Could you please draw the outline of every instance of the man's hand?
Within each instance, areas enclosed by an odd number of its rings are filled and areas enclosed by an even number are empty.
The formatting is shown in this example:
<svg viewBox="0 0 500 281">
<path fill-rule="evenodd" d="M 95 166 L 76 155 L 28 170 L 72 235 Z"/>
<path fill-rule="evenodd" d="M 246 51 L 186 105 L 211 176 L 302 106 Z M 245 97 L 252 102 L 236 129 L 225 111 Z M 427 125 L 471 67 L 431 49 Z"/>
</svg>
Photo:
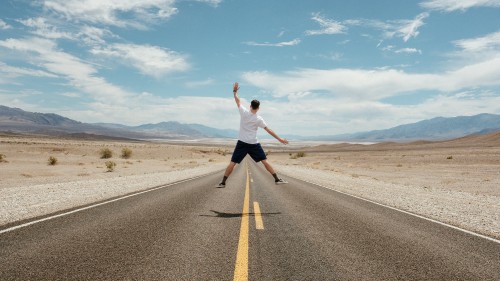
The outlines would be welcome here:
<svg viewBox="0 0 500 281">
<path fill-rule="evenodd" d="M 287 144 L 289 143 L 288 140 L 281 138 L 271 129 L 269 127 L 265 127 L 264 130 L 268 131 L 267 132 L 281 143 L 286 145 Z"/>
<path fill-rule="evenodd" d="M 235 101 L 238 108 L 240 107 L 240 99 L 237 92 L 239 89 L 238 82 L 235 82 L 233 86 L 233 92 Z"/>
<path fill-rule="evenodd" d="M 287 139 L 283 139 L 281 138 L 279 139 L 278 139 L 280 143 L 287 145 L 289 143 Z"/>
</svg>

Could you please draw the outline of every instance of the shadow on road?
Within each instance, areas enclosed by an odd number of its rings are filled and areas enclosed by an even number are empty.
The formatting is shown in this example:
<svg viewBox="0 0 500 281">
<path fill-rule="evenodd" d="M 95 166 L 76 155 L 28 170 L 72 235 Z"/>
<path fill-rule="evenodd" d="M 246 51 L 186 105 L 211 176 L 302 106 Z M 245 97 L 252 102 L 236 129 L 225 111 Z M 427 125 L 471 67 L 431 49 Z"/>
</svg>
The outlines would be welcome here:
<svg viewBox="0 0 500 281">
<path fill-rule="evenodd" d="M 209 217 L 228 218 L 236 218 L 246 216 L 255 216 L 255 213 L 230 213 L 220 212 L 213 210 L 209 210 L 214 213 L 211 215 L 199 215 L 202 216 Z M 277 212 L 273 213 L 261 213 L 262 216 L 277 215 L 281 214 L 281 212 Z"/>
</svg>

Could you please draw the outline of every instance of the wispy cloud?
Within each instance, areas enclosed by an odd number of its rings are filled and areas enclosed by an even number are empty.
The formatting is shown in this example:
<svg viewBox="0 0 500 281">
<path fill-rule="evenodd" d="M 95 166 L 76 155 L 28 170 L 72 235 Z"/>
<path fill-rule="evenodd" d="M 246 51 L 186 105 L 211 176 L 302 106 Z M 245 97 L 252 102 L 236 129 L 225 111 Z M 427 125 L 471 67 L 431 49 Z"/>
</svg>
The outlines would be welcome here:
<svg viewBox="0 0 500 281">
<path fill-rule="evenodd" d="M 436 10 L 449 12 L 458 11 L 456 10 L 464 11 L 471 8 L 476 7 L 500 7 L 500 0 L 458 0 L 460 1 L 454 0 L 429 0 L 419 3 L 424 8 L 432 10 Z"/>
<path fill-rule="evenodd" d="M 222 0 L 195 0 L 195 1 L 209 4 L 210 5 L 216 7 L 221 3 L 224 1 Z"/>
<path fill-rule="evenodd" d="M 196 81 L 191 81 L 186 83 L 186 87 L 189 88 L 198 88 L 207 86 L 211 85 L 215 83 L 215 80 L 211 78 L 208 78 L 208 79 Z"/>
<path fill-rule="evenodd" d="M 296 39 L 289 41 L 275 43 L 271 43 L 267 42 L 261 43 L 251 41 L 249 42 L 244 42 L 244 44 L 251 46 L 256 46 L 275 47 L 294 46 L 300 44 L 301 40 L 297 38 L 298 39 Z"/>
<path fill-rule="evenodd" d="M 56 78 L 57 76 L 53 74 L 43 70 L 27 68 L 11 66 L 6 64 L 2 62 L 0 62 L 0 73 L 4 73 L 2 75 L 6 77 L 13 78 L 21 76 L 43 77 L 45 77 Z"/>
<path fill-rule="evenodd" d="M 93 65 L 89 64 L 74 56 L 58 49 L 56 43 L 52 40 L 42 38 L 32 37 L 33 38 L 15 39 L 9 39 L 0 41 L 0 47 L 7 48 L 18 52 L 27 58 L 27 61 L 56 75 L 60 78 L 65 80 L 73 87 L 89 95 L 96 100 L 108 104 L 120 104 L 125 103 L 128 97 L 134 95 L 108 82 L 103 78 L 98 76 L 98 71 Z"/>
<path fill-rule="evenodd" d="M 141 29 L 145 29 L 147 25 L 160 20 L 166 20 L 178 12 L 177 8 L 174 7 L 175 0 L 109 0 L 105 1 L 83 0 L 45 0 L 43 5 L 46 10 L 53 11 L 69 20 L 80 21 L 123 27 L 132 27 Z"/>
<path fill-rule="evenodd" d="M 318 13 L 314 13 L 312 19 L 313 20 L 320 24 L 321 28 L 322 29 L 316 30 L 308 30 L 304 33 L 307 35 L 319 35 L 330 34 L 328 35 L 335 34 L 341 34 L 346 33 L 347 29 L 347 26 L 346 26 L 340 22 L 330 19 L 326 18 L 320 14 Z"/>
<path fill-rule="evenodd" d="M 430 14 L 425 12 L 418 15 L 412 20 L 402 20 L 398 22 L 400 26 L 395 32 L 395 36 L 402 37 L 404 41 L 405 42 L 407 42 L 410 38 L 414 37 L 413 38 L 417 37 L 419 33 L 418 29 L 424 25 L 424 21 L 423 20 L 429 16 L 429 15 Z"/>
<path fill-rule="evenodd" d="M 4 30 L 12 28 L 13 27 L 9 25 L 1 19 L 0 20 L 0 30 Z"/>
<path fill-rule="evenodd" d="M 388 51 L 393 52 L 397 54 L 403 53 L 412 54 L 416 53 L 421 54 L 422 54 L 422 51 L 418 49 L 414 48 L 402 48 L 398 49 L 394 46 L 393 45 L 389 45 L 382 48 L 383 51 Z"/>
<path fill-rule="evenodd" d="M 411 54 L 415 53 L 422 54 L 422 51 L 418 49 L 414 48 L 401 48 L 403 49 L 398 49 L 393 52 L 398 53 L 406 53 Z"/>
<path fill-rule="evenodd" d="M 71 33 L 67 32 L 59 31 L 57 27 L 48 23 L 46 19 L 41 17 L 36 18 L 22 19 L 18 21 L 28 27 L 34 28 L 33 29 L 32 33 L 41 37 L 52 39 L 58 39 L 63 38 L 70 39 L 74 39 L 74 37 Z"/>
<path fill-rule="evenodd" d="M 190 66 L 185 57 L 185 56 L 165 48 L 150 45 L 122 44 L 118 43 L 105 47 L 98 47 L 91 50 L 92 54 L 106 56 L 116 58 L 128 63 L 139 70 L 143 74 L 159 78 L 164 75 L 174 72 L 179 72 L 188 70 Z"/>
<path fill-rule="evenodd" d="M 78 32 L 77 37 L 81 39 L 84 43 L 91 46 L 98 45 L 102 45 L 106 44 L 106 40 L 104 39 L 111 38 L 118 38 L 120 37 L 114 34 L 110 31 L 108 29 L 85 25 L 85 26 L 81 27 L 80 31 Z"/>
<path fill-rule="evenodd" d="M 286 97 L 299 92 L 327 92 L 336 97 L 351 98 L 377 101 L 386 98 L 410 92 L 431 90 L 445 93 L 457 91 L 471 87 L 500 86 L 500 54 L 487 60 L 464 66 L 442 74 L 426 73 L 410 73 L 393 69 L 375 70 L 351 69 L 333 69 L 329 70 L 309 69 L 301 69 L 278 74 L 263 72 L 247 72 L 242 76 L 248 83 L 272 93 L 277 97 Z"/>
<path fill-rule="evenodd" d="M 481 52 L 491 50 L 500 50 L 500 31 L 492 33 L 485 36 L 476 38 L 459 40 L 453 42 L 456 46 L 461 48 L 463 51 L 472 52 Z"/>
<path fill-rule="evenodd" d="M 313 19 L 321 23 L 324 28 L 325 29 L 313 31 L 306 31 L 306 35 L 331 34 L 339 34 L 346 33 L 348 26 L 358 26 L 377 29 L 382 31 L 384 39 L 396 37 L 401 38 L 406 42 L 413 38 L 417 37 L 419 34 L 419 29 L 425 24 L 423 20 L 430 16 L 428 12 L 418 14 L 414 19 L 406 19 L 385 21 L 369 19 L 350 19 L 340 22 L 327 19 L 316 13 Z"/>
</svg>

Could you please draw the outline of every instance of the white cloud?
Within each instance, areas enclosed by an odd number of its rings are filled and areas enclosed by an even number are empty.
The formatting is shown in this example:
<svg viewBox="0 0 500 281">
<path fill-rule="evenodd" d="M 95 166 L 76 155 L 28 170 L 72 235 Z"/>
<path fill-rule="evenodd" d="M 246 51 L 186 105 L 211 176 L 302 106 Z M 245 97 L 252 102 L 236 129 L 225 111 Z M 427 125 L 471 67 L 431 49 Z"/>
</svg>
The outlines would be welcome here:
<svg viewBox="0 0 500 281">
<path fill-rule="evenodd" d="M 423 20 L 430 16 L 428 12 L 418 14 L 414 19 L 407 20 L 409 19 L 393 20 L 384 22 L 384 21 L 369 19 L 349 19 L 342 22 L 337 22 L 333 21 L 332 26 L 331 33 L 327 32 L 328 28 L 317 31 L 308 31 L 305 33 L 309 35 L 324 34 L 334 34 L 345 33 L 348 26 L 358 26 L 372 28 L 382 31 L 385 39 L 397 37 L 398 38 L 402 38 L 405 43 L 412 38 L 416 38 L 419 34 L 419 29 L 425 24 Z M 327 19 L 319 18 L 323 21 L 328 21 Z M 370 35 L 366 34 L 362 36 L 372 37 Z"/>
<path fill-rule="evenodd" d="M 102 45 L 106 44 L 105 38 L 119 38 L 118 36 L 114 34 L 110 31 L 106 29 L 105 29 L 86 25 L 81 28 L 79 34 L 78 32 L 77 36 L 82 39 L 84 43 L 91 46 L 96 45 Z"/>
<path fill-rule="evenodd" d="M 10 66 L 4 63 L 0 62 L 0 72 L 3 72 L 3 76 L 13 78 L 21 76 L 43 77 L 45 77 L 56 78 L 57 76 L 53 74 L 43 70 L 26 68 Z"/>
<path fill-rule="evenodd" d="M 418 49 L 414 48 L 401 48 L 403 49 L 398 49 L 393 52 L 398 53 L 406 53 L 411 54 L 415 53 L 422 54 L 422 51 Z"/>
<path fill-rule="evenodd" d="M 215 80 L 211 78 L 208 79 L 196 81 L 191 81 L 186 83 L 186 87 L 191 88 L 198 88 L 207 86 L 212 85 L 215 83 Z"/>
<path fill-rule="evenodd" d="M 9 39 L 0 41 L 0 47 L 7 48 L 24 54 L 27 60 L 51 73 L 55 74 L 68 81 L 71 86 L 89 95 L 96 100 L 110 104 L 119 104 L 126 103 L 126 99 L 134 95 L 114 85 L 107 82 L 104 78 L 97 76 L 97 70 L 91 65 L 72 55 L 59 50 L 55 42 L 51 40 L 40 38 L 27 38 L 25 39 Z"/>
<path fill-rule="evenodd" d="M 399 22 L 403 25 L 396 31 L 396 36 L 402 37 L 404 41 L 405 42 L 407 42 L 410 38 L 414 37 L 413 38 L 417 37 L 419 33 L 418 29 L 422 26 L 424 25 L 424 24 L 423 20 L 429 16 L 429 14 L 424 12 L 416 16 L 415 19 L 411 20 L 406 20 Z"/>
<path fill-rule="evenodd" d="M 0 20 L 0 30 L 4 30 L 12 28 L 12 27 L 5 22 L 1 19 Z"/>
<path fill-rule="evenodd" d="M 73 98 L 80 98 L 81 96 L 81 94 L 73 92 L 67 92 L 59 94 L 62 96 Z"/>
<path fill-rule="evenodd" d="M 294 46 L 300 44 L 301 40 L 297 38 L 298 39 L 296 39 L 289 41 L 282 42 L 276 43 L 272 43 L 266 42 L 262 43 L 252 42 L 244 42 L 244 44 L 252 46 L 258 46 L 275 47 Z"/>
<path fill-rule="evenodd" d="M 426 90 L 431 90 L 443 92 L 452 92 L 471 87 L 476 87 L 500 85 L 500 54 L 487 60 L 468 65 L 442 74 L 424 73 L 418 74 L 390 69 L 377 70 L 345 69 L 322 70 L 316 69 L 301 69 L 280 74 L 274 74 L 266 72 L 250 72 L 244 73 L 243 77 L 248 83 L 273 93 L 277 97 L 285 97 L 300 92 L 306 92 L 325 91 L 330 93 L 335 97 L 372 100 L 374 101 L 410 92 Z"/>
<path fill-rule="evenodd" d="M 114 44 L 107 47 L 95 48 L 90 51 L 94 54 L 118 58 L 123 60 L 139 70 L 142 74 L 158 77 L 174 72 L 179 72 L 188 70 L 190 66 L 185 57 L 185 56 L 173 51 L 155 46 L 130 44 Z"/>
<path fill-rule="evenodd" d="M 334 20 L 328 19 L 324 17 L 318 13 L 314 13 L 312 19 L 313 20 L 320 24 L 321 28 L 322 29 L 316 30 L 308 30 L 304 33 L 307 35 L 314 35 L 335 34 L 341 34 L 346 33 L 347 27 L 340 22 Z"/>
<path fill-rule="evenodd" d="M 71 33 L 59 31 L 56 27 L 48 23 L 46 19 L 40 17 L 38 18 L 31 18 L 23 20 L 19 20 L 19 22 L 26 26 L 35 29 L 32 33 L 44 38 L 55 39 L 65 38 L 68 39 L 74 39 L 74 37 Z"/>
<path fill-rule="evenodd" d="M 45 0 L 43 4 L 44 8 L 55 12 L 62 15 L 69 20 L 90 22 L 122 27 L 131 27 L 143 29 L 146 28 L 145 24 L 167 19 L 177 13 L 177 8 L 173 7 L 175 0 L 108 0 L 104 1 L 94 0 Z"/>
<path fill-rule="evenodd" d="M 210 5 L 216 7 L 221 3 L 222 3 L 222 0 L 195 0 L 195 1 L 209 4 Z"/>
<path fill-rule="evenodd" d="M 500 0 L 430 0 L 419 3 L 422 7 L 433 10 L 438 10 L 442 11 L 451 12 L 459 10 L 464 11 L 471 8 L 476 7 L 500 7 Z"/>
<path fill-rule="evenodd" d="M 98 101 L 88 104 L 88 108 L 81 110 L 74 110 L 58 113 L 73 119 L 86 122 L 108 122 L 132 125 L 138 125 L 148 123 L 156 123 L 168 120 L 173 120 L 185 123 L 196 123 L 218 128 L 232 128 L 237 129 L 239 125 L 239 115 L 232 98 L 183 96 L 172 98 L 164 98 L 145 93 L 128 98 L 128 104 L 110 104 Z"/>
<path fill-rule="evenodd" d="M 453 42 L 456 46 L 461 48 L 463 51 L 470 52 L 481 52 L 493 50 L 500 50 L 500 31 L 492 33 L 485 36 L 471 39 L 467 39 L 459 40 Z"/>
</svg>

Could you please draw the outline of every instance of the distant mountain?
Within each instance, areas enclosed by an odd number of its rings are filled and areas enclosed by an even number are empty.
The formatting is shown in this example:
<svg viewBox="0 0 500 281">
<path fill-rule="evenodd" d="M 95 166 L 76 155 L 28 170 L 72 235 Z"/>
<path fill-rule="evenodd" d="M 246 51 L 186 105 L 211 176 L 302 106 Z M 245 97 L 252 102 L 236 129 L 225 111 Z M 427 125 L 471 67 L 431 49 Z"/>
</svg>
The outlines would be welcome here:
<svg viewBox="0 0 500 281">
<path fill-rule="evenodd" d="M 174 121 L 169 121 L 153 124 L 147 124 L 136 126 L 127 126 L 118 124 L 102 123 L 98 123 L 97 125 L 109 128 L 120 129 L 124 129 L 132 131 L 145 133 L 159 137 L 162 136 L 168 136 L 173 133 L 184 136 L 194 138 L 236 138 L 238 134 L 238 131 L 229 129 L 218 129 L 198 124 L 184 124 Z"/>
<path fill-rule="evenodd" d="M 425 140 L 441 140 L 452 139 L 466 136 L 472 134 L 483 134 L 500 131 L 500 115 L 486 114 L 481 114 L 473 116 L 463 116 L 447 118 L 439 117 L 410 124 L 402 125 L 388 129 L 335 136 L 328 138 L 331 140 L 375 142 L 386 141 L 402 141 Z"/>
<path fill-rule="evenodd" d="M 82 123 L 70 119 L 59 115 L 50 113 L 48 114 L 27 112 L 17 108 L 11 108 L 4 106 L 0 106 L 0 122 L 4 123 L 12 123 L 33 124 L 53 126 L 78 126 L 82 124 Z"/>
<path fill-rule="evenodd" d="M 0 106 L 0 131 L 19 133 L 54 135 L 70 135 L 77 136 L 82 134 L 92 138 L 97 138 L 101 136 L 107 136 L 115 138 L 144 139 L 190 139 L 213 138 L 237 138 L 239 131 L 227 129 L 217 129 L 198 124 L 184 124 L 173 121 L 135 126 L 128 126 L 119 124 L 101 123 L 91 124 L 79 122 L 56 114 L 28 112 L 20 109 Z M 302 137 L 297 135 L 289 136 L 282 136 L 292 140 L 342 141 L 353 142 L 374 142 L 428 140 L 444 140 L 458 138 L 473 134 L 480 135 L 500 131 L 500 115 L 486 114 L 481 114 L 473 116 L 464 116 L 448 118 L 439 117 L 410 124 L 402 125 L 389 129 L 332 136 Z M 271 137 L 263 132 L 259 137 L 263 139 Z"/>
<path fill-rule="evenodd" d="M 82 123 L 56 114 L 48 113 L 38 113 L 25 111 L 21 109 L 8 107 L 0 105 L 0 131 L 16 133 L 21 133 L 51 135 L 65 135 L 76 136 L 83 134 L 93 138 L 100 136 L 108 136 L 114 138 L 145 139 L 188 139 L 211 138 L 235 138 L 238 132 L 234 130 L 221 130 L 197 124 L 182 124 L 178 122 L 163 122 L 156 124 L 148 124 L 137 126 L 129 126 L 118 124 L 102 123 L 94 124 Z"/>
</svg>

